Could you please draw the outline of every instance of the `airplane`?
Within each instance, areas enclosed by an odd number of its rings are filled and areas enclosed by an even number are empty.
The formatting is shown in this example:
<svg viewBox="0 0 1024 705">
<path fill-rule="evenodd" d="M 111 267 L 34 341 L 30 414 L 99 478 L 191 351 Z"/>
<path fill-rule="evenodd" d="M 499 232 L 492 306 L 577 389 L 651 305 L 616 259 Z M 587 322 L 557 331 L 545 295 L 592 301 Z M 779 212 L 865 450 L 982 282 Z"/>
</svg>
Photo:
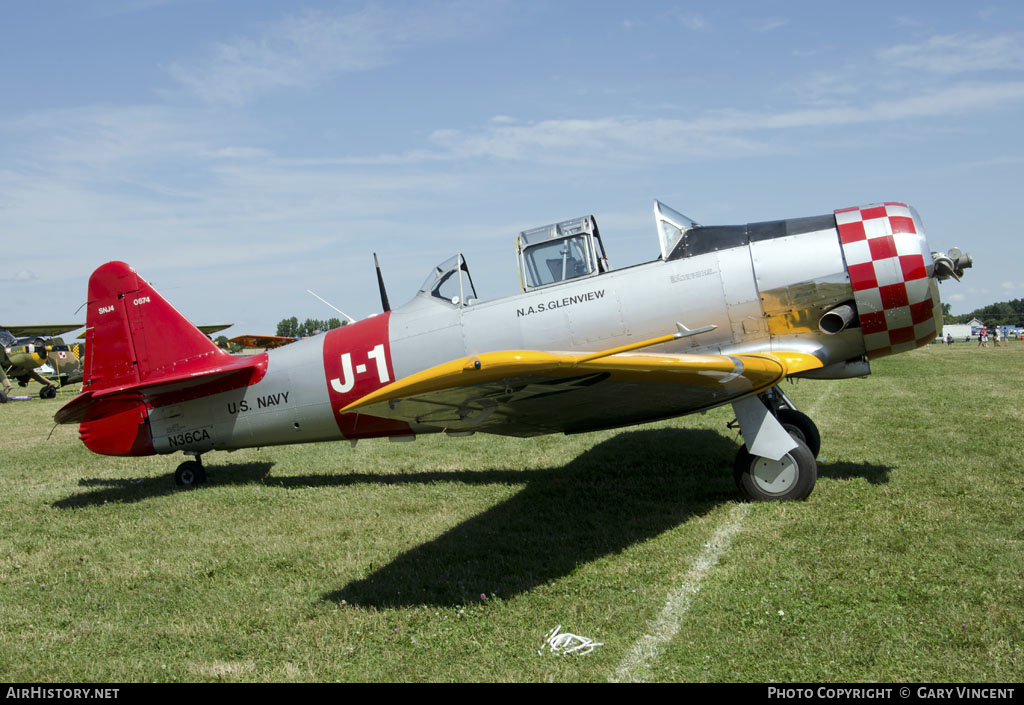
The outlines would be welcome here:
<svg viewBox="0 0 1024 705">
<path fill-rule="evenodd" d="M 61 337 L 53 337 L 82 328 L 82 324 L 58 324 L 54 325 L 32 325 L 0 327 L 0 363 L 6 376 L 17 380 L 23 388 L 31 379 L 42 385 L 39 393 L 41 399 L 52 399 L 56 397 L 58 387 L 82 382 L 84 377 L 85 333 L 77 338 L 82 341 L 66 344 Z M 228 328 L 233 324 L 212 324 L 197 326 L 207 336 Z"/>
<path fill-rule="evenodd" d="M 297 338 L 286 336 L 256 335 L 241 335 L 229 339 L 229 343 L 234 343 L 244 348 L 262 348 L 266 350 L 277 348 L 295 342 Z"/>
<path fill-rule="evenodd" d="M 522 294 L 481 302 L 462 254 L 436 265 L 411 301 L 391 311 L 380 280 L 384 313 L 250 357 L 234 357 L 218 349 L 125 262 L 109 262 L 96 269 L 89 280 L 87 321 L 90 350 L 82 393 L 55 414 L 57 423 L 79 423 L 81 440 L 95 453 L 118 456 L 185 453 L 174 480 L 187 488 L 207 480 L 201 456 L 211 451 L 295 443 L 376 438 L 408 440 L 429 432 L 460 436 L 481 432 L 523 437 L 554 433 L 573 434 L 675 417 L 731 404 L 743 439 L 732 469 L 740 492 L 751 500 L 804 500 L 816 483 L 820 431 L 778 387 L 785 378 L 842 379 L 867 376 L 872 360 L 927 345 L 942 327 L 938 281 L 962 276 L 972 259 L 958 250 L 931 252 L 917 211 L 900 202 L 841 209 L 825 215 L 731 226 L 703 226 L 657 201 L 653 205 L 661 255 L 652 261 L 616 270 L 611 268 L 593 215 L 520 232 L 516 246 Z"/>
<path fill-rule="evenodd" d="M 0 362 L 6 377 L 15 378 L 23 388 L 31 379 L 41 383 L 40 398 L 51 399 L 56 396 L 56 385 L 36 370 L 48 364 L 52 369 L 52 373 L 61 385 L 73 384 L 83 381 L 82 346 L 78 344 L 66 345 L 58 336 L 81 328 L 83 324 L 60 324 L 56 325 L 33 325 L 0 327 Z"/>
</svg>

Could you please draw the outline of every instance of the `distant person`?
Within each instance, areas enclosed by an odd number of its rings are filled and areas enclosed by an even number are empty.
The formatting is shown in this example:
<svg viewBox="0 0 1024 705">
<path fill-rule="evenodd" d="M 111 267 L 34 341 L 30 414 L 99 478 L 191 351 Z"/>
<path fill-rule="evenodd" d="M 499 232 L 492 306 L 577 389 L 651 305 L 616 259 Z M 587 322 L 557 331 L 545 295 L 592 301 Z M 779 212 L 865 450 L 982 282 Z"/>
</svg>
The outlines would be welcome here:
<svg viewBox="0 0 1024 705">
<path fill-rule="evenodd" d="M 946 339 L 946 343 L 949 347 L 950 346 L 954 343 L 951 333 L 947 333 Z"/>
<path fill-rule="evenodd" d="M 987 329 L 983 328 L 979 332 L 978 341 L 979 339 L 979 347 L 988 347 L 988 334 Z"/>
<path fill-rule="evenodd" d="M 997 328 L 993 330 L 993 341 L 994 347 L 1000 347 L 1000 330 Z"/>
<path fill-rule="evenodd" d="M 0 365 L 0 383 L 2 383 L 3 388 L 3 392 L 5 396 L 11 396 L 12 386 L 4 370 L 2 365 Z"/>
</svg>

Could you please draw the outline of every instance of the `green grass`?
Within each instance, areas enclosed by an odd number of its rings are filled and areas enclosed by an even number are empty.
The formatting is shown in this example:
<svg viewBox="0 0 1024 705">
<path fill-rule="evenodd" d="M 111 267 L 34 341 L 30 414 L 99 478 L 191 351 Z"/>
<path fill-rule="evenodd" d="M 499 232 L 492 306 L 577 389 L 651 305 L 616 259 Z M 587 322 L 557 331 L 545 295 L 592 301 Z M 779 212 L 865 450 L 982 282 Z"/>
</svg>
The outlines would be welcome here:
<svg viewBox="0 0 1024 705">
<path fill-rule="evenodd" d="M 206 456 L 210 482 L 195 492 L 175 489 L 172 476 L 180 456 L 133 459 L 94 456 L 79 443 L 75 427 L 50 428 L 61 399 L 4 404 L 0 411 L 0 673 L 7 681 L 603 681 L 609 679 L 738 502 L 730 467 L 738 445 L 729 409 L 621 431 L 534 439 L 424 437 L 412 444 L 377 441 L 283 447 Z M 678 630 L 642 675 L 661 681 L 1019 681 L 1024 667 L 1024 480 L 1020 473 L 1024 344 L 985 350 L 959 343 L 878 360 L 869 379 L 785 385 L 786 391 L 822 428 L 819 484 L 807 502 L 751 505 L 731 545 L 707 574 Z M 536 653 L 555 624 L 605 644 L 586 656 Z"/>
</svg>

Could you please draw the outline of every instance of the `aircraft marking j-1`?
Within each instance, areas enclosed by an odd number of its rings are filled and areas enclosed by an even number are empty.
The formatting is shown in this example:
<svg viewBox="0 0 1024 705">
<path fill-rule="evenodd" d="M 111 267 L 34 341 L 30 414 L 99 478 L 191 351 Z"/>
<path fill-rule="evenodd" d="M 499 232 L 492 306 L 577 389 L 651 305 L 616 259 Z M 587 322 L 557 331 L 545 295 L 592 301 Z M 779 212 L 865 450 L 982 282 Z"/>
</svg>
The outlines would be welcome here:
<svg viewBox="0 0 1024 705">
<path fill-rule="evenodd" d="M 251 357 L 235 357 L 217 348 L 125 263 L 112 261 L 96 269 L 89 281 L 86 339 L 89 346 L 83 393 L 56 413 L 59 423 L 80 423 L 80 437 L 93 452 L 111 455 L 185 454 L 194 457 L 177 468 L 176 481 L 185 486 L 206 479 L 200 456 L 213 450 L 332 440 L 482 432 L 524 437 L 619 427 L 732 404 L 745 444 L 737 454 L 733 469 L 741 492 L 753 499 L 804 499 L 811 493 L 817 476 L 818 429 L 777 387 L 787 377 L 839 379 L 868 375 L 871 359 L 914 349 L 934 339 L 942 323 L 937 281 L 961 276 L 972 260 L 958 251 L 931 252 L 917 213 L 905 204 L 887 203 L 835 211 L 827 215 L 733 226 L 704 227 L 656 201 L 654 209 L 661 254 L 654 262 L 610 270 L 595 219 L 590 216 L 522 232 L 516 243 L 522 294 L 480 302 L 463 256 L 458 255 L 435 267 L 410 303 L 391 311 L 381 289 L 385 313 Z"/>
</svg>

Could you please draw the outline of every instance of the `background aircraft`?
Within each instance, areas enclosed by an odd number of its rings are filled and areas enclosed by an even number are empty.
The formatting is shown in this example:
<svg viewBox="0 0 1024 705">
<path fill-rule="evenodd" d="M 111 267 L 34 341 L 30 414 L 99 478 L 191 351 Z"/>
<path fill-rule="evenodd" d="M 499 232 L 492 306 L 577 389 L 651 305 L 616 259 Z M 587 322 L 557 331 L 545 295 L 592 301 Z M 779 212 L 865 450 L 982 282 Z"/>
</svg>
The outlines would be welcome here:
<svg viewBox="0 0 1024 705">
<path fill-rule="evenodd" d="M 285 336 L 255 335 L 241 335 L 230 339 L 228 341 L 246 348 L 262 348 L 266 350 L 277 348 L 290 343 L 294 342 L 296 338 Z"/>
<path fill-rule="evenodd" d="M 33 325 L 0 327 L 0 363 L 9 379 L 18 381 L 21 386 L 25 386 L 29 380 L 35 380 L 43 385 L 39 395 L 43 398 L 52 398 L 56 396 L 56 386 L 36 369 L 48 365 L 53 371 L 53 376 L 59 385 L 75 384 L 83 380 L 83 345 L 74 343 L 69 345 L 57 336 L 81 328 L 81 324 Z"/>
<path fill-rule="evenodd" d="M 123 261 L 104 264 L 90 277 L 87 339 L 90 349 L 83 392 L 54 416 L 59 423 L 79 423 L 81 440 L 96 453 L 133 456 L 182 451 L 194 459 L 181 463 L 174 477 L 186 486 L 206 479 L 200 456 L 208 451 L 304 442 L 381 437 L 410 439 L 421 433 L 471 434 L 477 431 L 515 436 L 583 432 L 669 418 L 731 403 L 745 443 L 733 463 L 736 481 L 744 495 L 758 500 L 805 499 L 815 486 L 820 435 L 812 420 L 797 410 L 777 386 L 787 377 L 840 379 L 867 375 L 873 358 L 911 350 L 932 340 L 942 320 L 937 280 L 961 276 L 971 257 L 930 252 L 918 214 L 905 204 L 889 203 L 839 210 L 826 215 L 735 226 L 704 227 L 656 201 L 654 211 L 661 254 L 656 261 L 612 271 L 592 215 L 523 232 L 516 241 L 522 294 L 481 303 L 461 254 L 434 267 L 410 303 L 359 322 L 250 357 L 236 358 L 218 349 Z"/>
<path fill-rule="evenodd" d="M 212 324 L 196 326 L 199 330 L 208 336 L 211 336 L 216 333 L 231 327 L 234 324 L 228 323 L 230 324 Z"/>
</svg>

